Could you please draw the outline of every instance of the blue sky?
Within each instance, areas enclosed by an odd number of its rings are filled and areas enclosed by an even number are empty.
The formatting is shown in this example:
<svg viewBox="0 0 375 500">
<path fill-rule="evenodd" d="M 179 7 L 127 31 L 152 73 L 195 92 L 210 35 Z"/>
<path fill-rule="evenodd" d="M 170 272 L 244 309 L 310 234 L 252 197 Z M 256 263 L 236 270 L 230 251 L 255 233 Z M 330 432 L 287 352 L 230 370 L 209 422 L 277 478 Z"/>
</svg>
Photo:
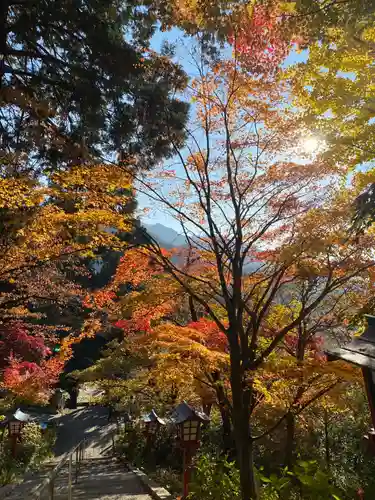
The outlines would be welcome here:
<svg viewBox="0 0 375 500">
<path fill-rule="evenodd" d="M 194 38 L 184 36 L 183 32 L 174 27 L 171 31 L 165 32 L 157 31 L 152 40 L 151 46 L 155 51 L 160 51 L 162 46 L 165 41 L 169 43 L 174 44 L 176 48 L 174 60 L 182 66 L 188 75 L 193 75 L 195 72 L 195 68 L 191 60 L 189 49 L 194 47 Z M 146 215 L 141 215 L 141 220 L 148 224 L 153 224 L 160 223 L 177 231 L 182 232 L 179 223 L 165 210 L 159 209 L 152 203 L 152 210 Z M 307 50 L 300 53 L 293 51 L 288 57 L 284 63 L 284 67 L 297 63 L 306 61 L 307 57 Z M 141 210 L 146 207 L 150 207 L 150 203 L 147 197 L 139 192 L 138 197 L 138 203 Z M 166 160 L 167 164 L 173 163 L 173 159 Z"/>
</svg>

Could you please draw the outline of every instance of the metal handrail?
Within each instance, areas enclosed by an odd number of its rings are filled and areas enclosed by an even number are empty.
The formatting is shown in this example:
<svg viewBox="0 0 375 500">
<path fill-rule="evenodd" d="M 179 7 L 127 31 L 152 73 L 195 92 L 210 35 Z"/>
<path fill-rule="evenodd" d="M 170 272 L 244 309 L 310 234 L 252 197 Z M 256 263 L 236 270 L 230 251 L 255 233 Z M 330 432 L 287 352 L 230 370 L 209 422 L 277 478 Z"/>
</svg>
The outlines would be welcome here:
<svg viewBox="0 0 375 500">
<path fill-rule="evenodd" d="M 72 482 L 73 470 L 73 457 L 75 453 L 75 477 L 74 482 L 77 483 L 81 464 L 85 457 L 85 453 L 88 442 L 88 439 L 83 439 L 71 450 L 64 454 L 62 458 L 52 471 L 41 484 L 39 484 L 37 488 L 32 491 L 31 498 L 36 500 L 41 498 L 41 496 L 46 490 L 48 487 L 49 499 L 53 500 L 54 497 L 55 481 L 58 475 L 66 463 L 68 462 L 68 494 L 67 499 L 72 500 L 72 488 L 73 480 Z"/>
</svg>

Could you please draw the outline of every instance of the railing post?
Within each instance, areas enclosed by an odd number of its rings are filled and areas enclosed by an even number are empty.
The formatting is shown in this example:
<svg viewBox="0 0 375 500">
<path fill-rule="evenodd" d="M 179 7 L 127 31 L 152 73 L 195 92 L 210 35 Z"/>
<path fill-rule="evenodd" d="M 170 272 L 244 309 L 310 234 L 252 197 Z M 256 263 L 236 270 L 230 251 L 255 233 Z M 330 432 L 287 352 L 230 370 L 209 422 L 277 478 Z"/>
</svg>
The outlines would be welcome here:
<svg viewBox="0 0 375 500">
<path fill-rule="evenodd" d="M 72 500 L 72 457 L 73 453 L 71 453 L 69 457 L 68 474 L 68 500 Z"/>
<path fill-rule="evenodd" d="M 76 484 L 78 481 L 79 465 L 80 467 L 79 458 L 80 445 L 76 450 L 75 454 L 76 460 L 75 481 Z"/>
<path fill-rule="evenodd" d="M 49 499 L 52 500 L 54 499 L 54 486 L 55 480 L 54 478 L 50 481 L 49 488 Z"/>
</svg>

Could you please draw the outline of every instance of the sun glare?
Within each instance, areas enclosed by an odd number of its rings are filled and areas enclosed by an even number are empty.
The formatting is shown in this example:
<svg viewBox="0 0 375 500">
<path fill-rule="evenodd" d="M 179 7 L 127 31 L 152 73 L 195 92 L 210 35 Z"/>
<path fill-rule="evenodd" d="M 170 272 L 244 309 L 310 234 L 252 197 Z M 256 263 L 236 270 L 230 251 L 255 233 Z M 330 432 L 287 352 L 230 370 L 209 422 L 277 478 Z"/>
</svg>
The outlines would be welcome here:
<svg viewBox="0 0 375 500">
<path fill-rule="evenodd" d="M 310 137 L 302 140 L 301 148 L 305 153 L 309 154 L 318 152 L 321 146 L 321 145 L 318 139 L 314 137 Z"/>
</svg>

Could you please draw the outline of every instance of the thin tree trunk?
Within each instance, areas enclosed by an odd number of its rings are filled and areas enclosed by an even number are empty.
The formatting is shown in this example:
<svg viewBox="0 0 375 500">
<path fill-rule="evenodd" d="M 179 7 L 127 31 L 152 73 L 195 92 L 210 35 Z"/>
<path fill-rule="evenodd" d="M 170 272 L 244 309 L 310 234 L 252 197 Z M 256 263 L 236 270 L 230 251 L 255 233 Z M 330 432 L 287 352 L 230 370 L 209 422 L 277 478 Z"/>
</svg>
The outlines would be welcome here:
<svg viewBox="0 0 375 500">
<path fill-rule="evenodd" d="M 329 435 L 328 416 L 328 412 L 326 408 L 324 410 L 324 421 L 325 441 L 325 450 L 326 464 L 328 471 L 330 468 L 330 450 Z"/>
<path fill-rule="evenodd" d="M 294 456 L 295 436 L 295 417 L 293 413 L 289 412 L 286 416 L 286 437 L 285 460 L 285 465 L 290 469 L 292 468 Z"/>
<path fill-rule="evenodd" d="M 230 414 L 228 410 L 225 406 L 220 405 L 219 408 L 221 414 L 222 422 L 223 444 L 225 454 L 226 453 L 231 453 L 234 444 L 232 438 L 231 421 Z"/>
<path fill-rule="evenodd" d="M 198 321 L 198 317 L 194 303 L 194 300 L 192 296 L 190 294 L 188 299 L 189 301 L 189 307 L 190 311 L 191 319 L 192 322 L 196 322 Z"/>
<path fill-rule="evenodd" d="M 286 437 L 285 456 L 284 465 L 291 469 L 294 462 L 295 440 L 296 425 L 295 416 L 291 410 L 286 415 Z M 306 344 L 304 333 L 305 333 L 304 325 L 302 323 L 297 330 L 299 330 L 297 347 L 296 356 L 298 365 L 302 367 L 304 359 Z M 304 389 L 302 383 L 303 382 L 302 373 L 300 374 L 301 379 L 300 382 L 301 384 L 296 393 L 295 401 L 299 401 L 299 400 L 303 393 Z"/>
<path fill-rule="evenodd" d="M 213 386 L 215 390 L 217 403 L 220 413 L 222 421 L 223 452 L 227 455 L 232 459 L 233 452 L 235 451 L 234 442 L 232 438 L 231 410 L 230 409 L 229 403 L 226 397 L 224 387 L 221 380 L 221 376 L 220 371 L 216 370 L 210 373 L 210 378 Z"/>
<path fill-rule="evenodd" d="M 206 403 L 202 405 L 203 411 L 207 416 L 210 416 L 212 408 L 212 403 Z"/>
<path fill-rule="evenodd" d="M 5 63 L 5 57 L 7 46 L 7 35 L 8 31 L 7 29 L 8 13 L 9 5 L 7 0 L 0 0 L 0 88 L 2 87 Z"/>
<path fill-rule="evenodd" d="M 232 437 L 231 420 L 229 412 L 225 407 L 220 409 L 222 420 L 223 445 L 224 452 L 229 456 L 233 455 L 234 443 Z"/>
</svg>

